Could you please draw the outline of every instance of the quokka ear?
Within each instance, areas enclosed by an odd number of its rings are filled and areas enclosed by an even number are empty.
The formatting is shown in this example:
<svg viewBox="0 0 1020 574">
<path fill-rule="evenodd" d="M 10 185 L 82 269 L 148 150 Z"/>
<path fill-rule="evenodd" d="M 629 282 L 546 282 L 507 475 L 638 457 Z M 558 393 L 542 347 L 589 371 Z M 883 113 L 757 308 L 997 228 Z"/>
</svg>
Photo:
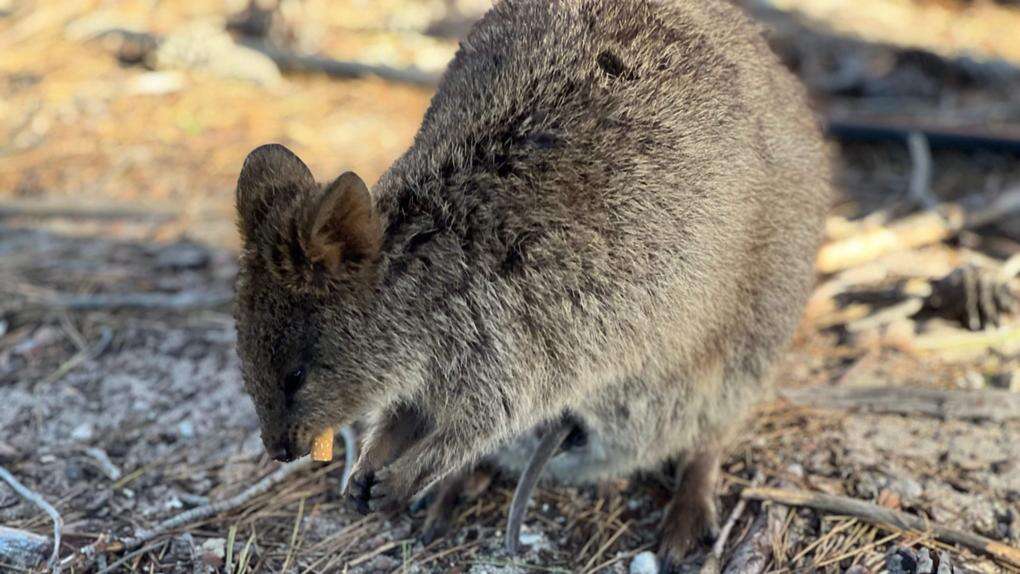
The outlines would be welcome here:
<svg viewBox="0 0 1020 574">
<path fill-rule="evenodd" d="M 359 176 L 351 172 L 347 172 L 306 200 L 301 211 L 301 244 L 311 269 L 315 275 L 322 271 L 335 278 L 344 275 L 345 271 L 359 269 L 376 258 L 379 252 L 382 236 L 382 228 L 369 189 Z"/>
<path fill-rule="evenodd" d="M 281 144 L 267 144 L 254 149 L 245 160 L 237 183 L 236 198 L 239 231 L 246 243 L 253 243 L 257 241 L 259 231 L 271 217 L 284 211 L 297 199 L 318 189 L 313 176 L 308 167 L 292 152 Z"/>
</svg>

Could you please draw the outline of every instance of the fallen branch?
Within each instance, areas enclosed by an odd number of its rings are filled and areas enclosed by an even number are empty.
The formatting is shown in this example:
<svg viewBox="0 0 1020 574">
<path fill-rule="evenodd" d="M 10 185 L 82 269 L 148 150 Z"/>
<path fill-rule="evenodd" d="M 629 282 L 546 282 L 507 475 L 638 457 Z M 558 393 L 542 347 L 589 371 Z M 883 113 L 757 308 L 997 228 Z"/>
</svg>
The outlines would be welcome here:
<svg viewBox="0 0 1020 574">
<path fill-rule="evenodd" d="M 53 546 L 49 563 L 54 574 L 59 574 L 61 567 L 59 560 L 59 554 L 61 538 L 61 532 L 63 524 L 61 516 L 57 510 L 45 500 L 42 496 L 26 487 L 9 472 L 4 467 L 0 466 L 0 479 L 4 480 L 19 496 L 46 512 L 53 522 Z"/>
<path fill-rule="evenodd" d="M 254 39 L 243 39 L 235 43 L 224 33 L 223 35 L 187 37 L 181 43 L 193 44 L 200 41 L 199 47 L 191 50 L 211 52 L 222 60 L 226 60 L 224 54 L 228 52 L 252 51 L 257 52 L 272 62 L 280 72 L 291 73 L 321 74 L 329 77 L 347 79 L 369 77 L 376 77 L 389 81 L 432 87 L 438 84 L 441 74 L 426 71 L 413 67 L 404 68 L 350 61 L 337 60 L 327 57 L 299 54 L 277 48 L 263 41 Z M 120 61 L 129 64 L 143 63 L 152 66 L 160 51 L 160 46 L 168 39 L 153 34 L 132 32 L 124 29 L 113 28 L 96 33 L 93 37 L 107 40 Z M 219 70 L 237 72 L 238 65 L 227 64 Z M 174 58 L 173 67 L 187 67 L 188 62 L 179 62 Z M 154 67 L 168 67 L 171 63 L 165 63 Z"/>
<path fill-rule="evenodd" d="M 138 219 L 154 221 L 166 221 L 174 219 L 176 215 L 170 212 L 141 209 L 115 205 L 56 205 L 44 202 L 6 201 L 0 203 L 0 219 L 18 217 L 72 219 L 112 220 L 121 219 Z"/>
<path fill-rule="evenodd" d="M 829 136 L 845 141 L 894 141 L 908 139 L 912 133 L 921 133 L 932 147 L 965 150 L 981 149 L 985 150 L 1015 152 L 1020 151 L 1020 126 L 1008 125 L 992 128 L 985 126 L 974 127 L 964 126 L 951 126 L 912 118 L 860 115 L 838 116 L 834 115 L 826 120 L 826 131 Z"/>
<path fill-rule="evenodd" d="M 326 57 L 297 54 L 281 50 L 259 41 L 247 41 L 242 44 L 261 53 L 273 61 L 283 73 L 313 73 L 322 74 L 328 77 L 347 79 L 369 77 L 377 77 L 384 80 L 429 87 L 437 85 L 441 76 L 437 73 L 433 73 L 416 68 L 400 68 L 384 65 L 376 65 L 350 61 L 342 61 Z"/>
<path fill-rule="evenodd" d="M 1020 188 L 1013 188 L 1001 194 L 990 204 L 982 208 L 968 211 L 956 203 L 944 203 L 931 210 L 907 216 L 890 224 L 867 230 L 840 240 L 829 242 L 820 249 L 816 261 L 817 268 L 823 273 L 832 273 L 857 266 L 879 258 L 890 253 L 915 249 L 950 239 L 962 231 L 992 224 L 1020 213 Z"/>
<path fill-rule="evenodd" d="M 948 205 L 936 210 L 926 211 L 905 217 L 888 225 L 868 230 L 856 235 L 824 245 L 819 251 L 816 262 L 817 268 L 823 273 L 831 273 L 866 263 L 889 253 L 914 249 L 943 241 L 955 235 L 964 228 L 965 218 L 963 210 L 957 205 Z"/>
<path fill-rule="evenodd" d="M 1020 549 L 971 533 L 947 527 L 913 515 L 843 496 L 830 495 L 801 490 L 760 487 L 752 487 L 744 490 L 741 495 L 747 499 L 773 502 L 789 506 L 807 507 L 824 512 L 855 517 L 888 530 L 913 531 L 930 534 L 943 542 L 961 545 L 1014 566 L 1020 566 Z"/>
<path fill-rule="evenodd" d="M 89 564 L 98 553 L 111 551 L 134 550 L 158 537 L 173 531 L 183 526 L 196 522 L 239 508 L 252 499 L 268 491 L 294 474 L 312 466 L 311 458 L 307 456 L 281 467 L 255 484 L 229 499 L 194 508 L 162 522 L 151 529 L 137 531 L 135 536 L 119 542 L 107 542 L 102 539 L 93 544 L 80 549 L 74 554 L 64 559 L 61 565 L 66 566 L 77 565 L 82 560 Z"/>
<path fill-rule="evenodd" d="M 987 329 L 975 332 L 960 329 L 942 330 L 916 336 L 910 346 L 914 351 L 936 353 L 942 361 L 958 361 L 986 355 L 993 349 L 1005 353 L 1015 353 L 1020 346 L 1020 326 L 1008 326 L 995 329 Z"/>
<path fill-rule="evenodd" d="M 193 292 L 188 291 L 176 293 L 124 293 L 81 295 L 71 295 L 61 294 L 37 303 L 37 306 L 80 311 L 135 309 L 182 311 L 211 308 L 224 305 L 232 301 L 233 295 L 228 292 Z"/>
<path fill-rule="evenodd" d="M 110 480 L 115 482 L 120 478 L 122 474 L 120 470 L 110 459 L 105 451 L 96 447 L 85 447 L 83 452 L 93 458 L 97 463 L 99 467 Z"/>
<path fill-rule="evenodd" d="M 34 568 L 45 559 L 50 549 L 51 541 L 46 537 L 30 532 L 0 526 L 0 565 L 14 566 L 20 568 Z"/>
<path fill-rule="evenodd" d="M 741 497 L 734 507 L 727 521 L 721 530 L 715 542 L 700 571 L 703 574 L 717 574 L 720 572 L 722 556 L 725 546 L 736 522 L 746 509 L 747 499 Z"/>
<path fill-rule="evenodd" d="M 1001 421 L 1020 418 L 1020 394 L 1008 391 L 987 389 L 981 390 L 946 390 L 900 387 L 818 387 L 803 389 L 787 389 L 780 392 L 781 396 L 797 404 L 815 407 L 838 409 L 852 409 L 881 414 L 919 415 L 943 419 L 960 419 Z"/>
</svg>

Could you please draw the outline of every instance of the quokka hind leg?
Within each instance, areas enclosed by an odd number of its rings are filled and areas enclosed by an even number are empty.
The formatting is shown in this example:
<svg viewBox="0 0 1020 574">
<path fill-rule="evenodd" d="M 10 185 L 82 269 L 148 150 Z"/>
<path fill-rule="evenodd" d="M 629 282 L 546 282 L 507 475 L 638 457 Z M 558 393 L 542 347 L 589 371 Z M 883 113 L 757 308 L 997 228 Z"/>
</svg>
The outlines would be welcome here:
<svg viewBox="0 0 1020 574">
<path fill-rule="evenodd" d="M 719 449 L 706 449 L 681 457 L 676 468 L 676 481 L 672 500 L 666 513 L 661 527 L 658 556 L 664 573 L 678 572 L 681 561 L 696 547 L 714 540 L 718 533 L 718 518 L 715 497 L 719 474 L 720 454 Z"/>
<path fill-rule="evenodd" d="M 436 487 L 427 508 L 425 520 L 420 537 L 423 544 L 428 545 L 447 534 L 452 526 L 459 503 L 473 501 L 487 490 L 495 476 L 495 469 L 485 462 L 471 469 L 453 473 L 442 480 Z"/>
</svg>

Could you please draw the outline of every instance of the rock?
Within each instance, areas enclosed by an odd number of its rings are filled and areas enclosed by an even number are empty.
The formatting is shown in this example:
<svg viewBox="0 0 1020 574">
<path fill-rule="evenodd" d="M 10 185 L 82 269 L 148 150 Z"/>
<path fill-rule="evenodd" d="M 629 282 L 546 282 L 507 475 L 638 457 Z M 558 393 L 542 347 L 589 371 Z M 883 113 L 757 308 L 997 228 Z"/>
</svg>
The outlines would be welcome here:
<svg viewBox="0 0 1020 574">
<path fill-rule="evenodd" d="M 896 547 L 888 555 L 886 561 L 886 566 L 889 574 L 918 574 L 918 556 L 911 548 Z"/>
<path fill-rule="evenodd" d="M 30 569 L 40 564 L 47 559 L 51 550 L 51 543 L 48 538 L 29 532 L 0 526 L 0 562 L 21 569 Z"/>
<path fill-rule="evenodd" d="M 973 390 L 981 390 L 986 386 L 986 382 L 983 376 L 979 373 L 969 369 L 957 383 L 957 386 L 964 389 Z"/>
<path fill-rule="evenodd" d="M 95 430 L 93 425 L 89 422 L 84 422 L 75 427 L 71 432 L 71 438 L 78 442 L 89 442 L 94 436 Z"/>
<path fill-rule="evenodd" d="M 533 533 L 525 532 L 521 534 L 519 540 L 521 545 L 528 546 L 533 546 L 538 544 L 542 542 L 545 536 L 540 532 Z"/>
<path fill-rule="evenodd" d="M 804 478 L 806 473 L 804 467 L 800 464 L 795 462 L 788 465 L 787 470 L 790 474 L 797 478 Z"/>
<path fill-rule="evenodd" d="M 167 246 L 161 249 L 156 256 L 155 262 L 157 269 L 166 270 L 200 269 L 207 267 L 210 262 L 210 253 L 203 246 L 187 241 L 182 241 Z"/>
<path fill-rule="evenodd" d="M 178 424 L 178 433 L 181 438 L 191 438 L 195 436 L 195 431 L 193 422 L 189 420 L 185 420 Z"/>
<path fill-rule="evenodd" d="M 0 440 L 0 462 L 13 459 L 18 455 L 18 451 L 12 446 Z"/>
<path fill-rule="evenodd" d="M 877 503 L 881 506 L 892 509 L 899 509 L 901 506 L 901 499 L 899 494 L 892 490 L 888 489 L 884 489 L 879 493 Z"/>
<path fill-rule="evenodd" d="M 212 538 L 203 542 L 199 548 L 199 554 L 203 562 L 214 568 L 219 568 L 223 563 L 225 556 L 225 552 L 226 540 L 222 538 Z"/>
<path fill-rule="evenodd" d="M 945 551 L 941 551 L 939 554 L 939 563 L 937 571 L 937 574 L 953 574 L 954 571 L 952 565 L 951 559 L 949 553 Z"/>
<path fill-rule="evenodd" d="M 923 547 L 917 554 L 917 574 L 932 574 L 934 570 L 934 564 L 931 558 L 929 549 Z"/>
<path fill-rule="evenodd" d="M 900 476 L 893 479 L 889 484 L 889 488 L 900 496 L 901 499 L 909 504 L 916 502 L 922 496 L 924 492 L 923 486 L 916 480 L 908 476 Z"/>
<path fill-rule="evenodd" d="M 196 556 L 196 549 L 194 545 L 194 539 L 190 533 L 184 533 L 171 539 L 169 551 L 169 555 L 179 562 L 188 563 L 194 563 Z"/>
<path fill-rule="evenodd" d="M 249 81 L 261 85 L 275 85 L 281 83 L 281 74 L 275 63 L 265 55 L 253 49 L 236 44 L 222 26 L 209 22 L 200 22 L 186 27 L 173 33 L 162 42 L 152 56 L 151 65 L 158 70 L 184 69 L 205 72 L 216 76 Z"/>
<path fill-rule="evenodd" d="M 1020 369 L 1013 369 L 995 376 L 992 380 L 993 387 L 994 386 L 1001 389 L 1009 390 L 1013 392 L 1020 392 Z"/>
<path fill-rule="evenodd" d="M 659 574 L 659 564 L 656 555 L 650 551 L 646 551 L 638 554 L 633 558 L 629 566 L 629 574 Z"/>
</svg>

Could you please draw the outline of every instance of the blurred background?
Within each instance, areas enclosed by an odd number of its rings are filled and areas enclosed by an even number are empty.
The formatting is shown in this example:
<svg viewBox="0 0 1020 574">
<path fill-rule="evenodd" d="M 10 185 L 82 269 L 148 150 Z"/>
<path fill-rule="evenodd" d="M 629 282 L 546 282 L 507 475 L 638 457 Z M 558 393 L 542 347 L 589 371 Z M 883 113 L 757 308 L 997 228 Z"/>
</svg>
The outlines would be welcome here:
<svg viewBox="0 0 1020 574">
<path fill-rule="evenodd" d="M 344 507 L 337 492 L 343 461 L 296 473 L 225 511 L 182 523 L 134 547 L 124 541 L 178 514 L 233 495 L 278 468 L 262 454 L 253 408 L 241 389 L 229 312 L 238 238 L 234 225 L 233 187 L 245 154 L 265 142 L 281 142 L 300 155 L 321 181 L 351 169 L 373 183 L 409 145 L 444 68 L 472 23 L 490 7 L 486 0 L 0 0 L 0 465 L 56 509 L 63 523 L 59 557 L 74 571 L 521 572 L 534 568 L 567 572 L 632 572 L 645 566 L 667 493 L 656 476 L 585 489 L 544 487 L 530 512 L 524 557 L 501 555 L 499 533 L 513 484 L 506 480 L 463 507 L 452 536 L 425 546 L 415 538 L 420 515 L 361 518 Z M 737 2 L 760 22 L 775 51 L 806 85 L 830 144 L 839 192 L 818 264 L 818 287 L 778 381 L 779 395 L 761 408 L 725 464 L 721 508 L 728 513 L 751 480 L 855 498 L 1015 546 L 1020 544 L 1020 331 L 1014 312 L 1020 243 L 1020 3 L 1013 0 L 745 0 Z M 840 515 L 756 505 L 741 517 L 724 550 L 724 565 L 745 554 L 759 559 L 761 571 L 889 571 L 911 562 L 965 571 L 998 572 L 1020 567 L 980 549 Z M 45 563 L 53 546 L 48 514 L 0 483 L 0 569 L 27 570 Z"/>
</svg>

